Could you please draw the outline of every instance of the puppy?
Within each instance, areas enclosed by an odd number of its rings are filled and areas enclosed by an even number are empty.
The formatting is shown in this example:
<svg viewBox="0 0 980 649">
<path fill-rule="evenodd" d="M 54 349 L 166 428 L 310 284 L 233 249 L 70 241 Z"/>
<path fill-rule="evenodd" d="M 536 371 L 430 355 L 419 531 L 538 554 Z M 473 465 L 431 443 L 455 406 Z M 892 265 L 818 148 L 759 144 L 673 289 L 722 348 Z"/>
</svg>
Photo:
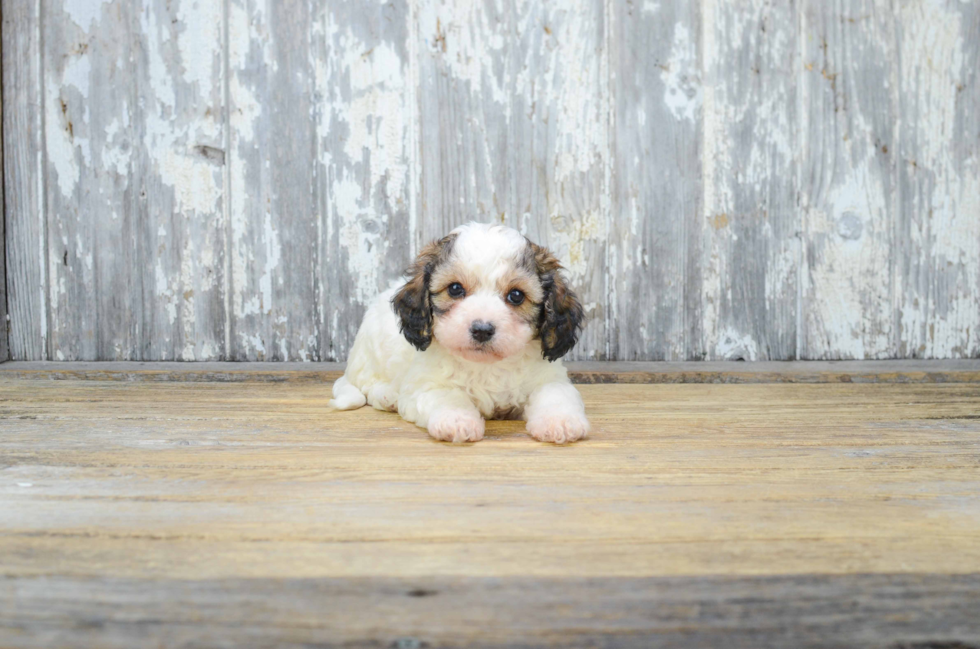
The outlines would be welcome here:
<svg viewBox="0 0 980 649">
<path fill-rule="evenodd" d="M 356 409 L 367 403 L 379 410 L 396 411 L 406 420 L 426 429 L 434 439 L 451 442 L 476 442 L 484 437 L 485 419 L 524 419 L 528 433 L 538 441 L 562 444 L 585 438 L 590 428 L 579 392 L 571 385 L 560 359 L 576 344 L 583 321 L 583 307 L 565 282 L 559 262 L 549 251 L 530 242 L 517 231 L 503 226 L 472 223 L 457 228 L 448 236 L 425 247 L 411 268 L 407 282 L 380 295 L 368 310 L 352 346 L 345 375 L 334 384 L 331 405 L 340 410 Z"/>
</svg>

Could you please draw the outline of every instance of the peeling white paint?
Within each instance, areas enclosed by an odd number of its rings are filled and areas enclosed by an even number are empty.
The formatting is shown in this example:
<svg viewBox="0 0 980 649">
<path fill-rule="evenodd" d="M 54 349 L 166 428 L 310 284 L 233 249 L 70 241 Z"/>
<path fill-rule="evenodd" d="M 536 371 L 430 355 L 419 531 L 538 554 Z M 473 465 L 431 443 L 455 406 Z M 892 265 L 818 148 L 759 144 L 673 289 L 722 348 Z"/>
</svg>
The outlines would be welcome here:
<svg viewBox="0 0 980 649">
<path fill-rule="evenodd" d="M 732 341 L 740 341 L 736 347 L 754 350 L 763 359 L 795 354 L 795 344 L 782 345 L 786 328 L 795 329 L 796 309 L 786 305 L 798 300 L 799 248 L 791 222 L 799 218 L 793 189 L 798 127 L 790 109 L 793 100 L 792 59 L 796 52 L 791 9 L 761 0 L 753 0 L 734 5 L 716 0 L 704 0 L 701 4 L 702 49 L 704 62 L 703 107 L 701 125 L 703 200 L 699 224 L 701 248 L 701 324 L 704 348 L 709 358 L 724 358 L 723 351 L 731 349 Z M 752 246 L 738 235 L 747 232 L 762 244 L 754 255 L 746 255 L 745 246 Z M 738 300 L 737 294 L 764 295 L 764 303 L 750 305 Z M 751 61 L 752 69 L 746 70 L 744 61 Z"/>
<path fill-rule="evenodd" d="M 772 351 L 733 315 L 747 246 L 762 246 L 765 310 L 796 300 L 805 354 L 862 358 L 906 353 L 947 358 L 980 354 L 980 166 L 960 133 L 976 108 L 967 77 L 977 49 L 967 38 L 977 13 L 970 2 L 900 3 L 892 16 L 854 16 L 845 24 L 832 9 L 814 23 L 763 0 L 734 4 L 702 0 L 696 20 L 667 2 L 644 0 L 631 9 L 630 19 L 660 21 L 667 35 L 654 57 L 639 58 L 653 68 L 638 98 L 612 94 L 623 61 L 610 54 L 616 3 L 408 3 L 403 25 L 350 22 L 349 7 L 322 6 L 310 29 L 319 45 L 295 59 L 281 56 L 291 43 L 275 43 L 272 0 L 228 0 L 228 78 L 223 77 L 223 0 L 176 0 L 131 12 L 140 53 L 107 54 L 107 34 L 116 38 L 121 14 L 100 0 L 73 0 L 47 19 L 64 22 L 64 54 L 51 38 L 44 47 L 44 168 L 38 171 L 39 194 L 51 202 L 52 215 L 38 222 L 50 238 L 39 242 L 43 338 L 51 312 L 52 353 L 60 360 L 88 352 L 60 344 L 93 322 L 86 313 L 66 323 L 65 305 L 79 305 L 78 280 L 105 271 L 107 254 L 67 225 L 72 208 L 99 209 L 114 229 L 133 223 L 119 196 L 146 189 L 151 221 L 131 236 L 153 257 L 145 263 L 158 316 L 154 354 L 187 360 L 217 359 L 226 340 L 212 341 L 214 291 L 228 288 L 228 349 L 254 357 L 311 358 L 322 341 L 322 354 L 346 353 L 339 341 L 357 327 L 350 319 L 389 279 L 388 257 L 403 244 L 391 240 L 407 214 L 411 249 L 430 223 L 422 189 L 451 184 L 440 205 L 517 225 L 558 251 L 592 315 L 613 322 L 636 286 L 624 282 L 670 268 L 654 315 L 618 325 L 636 330 L 638 352 L 678 356 L 698 347 L 710 357 L 759 359 Z M 276 198 L 291 188 L 267 182 L 281 154 L 265 132 L 281 107 L 265 83 L 277 73 L 299 92 L 314 92 L 309 118 L 316 121 L 317 191 L 317 256 L 309 268 L 292 263 L 290 235 Z M 639 146 L 620 162 L 609 138 L 629 136 L 634 125 L 670 142 L 678 133 L 701 129 L 701 214 L 671 214 L 647 200 L 644 183 L 684 158 L 651 160 Z M 450 91 L 453 132 L 443 134 L 466 169 L 421 169 L 420 120 L 419 107 L 433 104 L 416 93 L 431 73 Z M 320 298 L 333 287 L 318 286 L 316 319 L 334 338 L 302 330 L 285 291 L 333 263 L 345 264 L 344 294 L 353 302 L 340 313 Z M 770 188 L 807 155 L 824 156 L 795 179 L 804 233 L 796 239 L 772 215 Z M 650 236 L 687 237 L 694 227 L 696 260 L 658 258 Z M 107 93 L 104 65 L 142 73 L 137 104 L 129 106 L 123 76 L 111 77 L 120 89 Z M 689 342 L 684 310 L 689 291 L 700 292 L 702 340 Z M 873 64 L 889 71 L 872 89 L 862 77 Z M 132 353 L 127 341 L 110 341 L 102 348 L 120 358 Z M 606 344 L 601 335 L 583 341 L 582 355 L 594 354 Z M 303 69 L 278 69 L 283 60 L 308 61 L 312 80 Z M 848 39 L 821 52 L 817 36 Z M 683 264 L 697 268 L 698 286 L 688 285 Z M 842 102 L 832 119 L 821 100 Z M 671 230 L 666 219 L 697 219 Z M 619 181 L 625 186 L 614 207 L 611 194 Z M 391 40 L 406 26 L 409 43 Z M 665 243 L 687 251 L 688 239 Z M 893 141 L 871 143 L 892 131 Z M 455 216 L 436 214 L 440 226 Z"/>
<path fill-rule="evenodd" d="M 101 154 L 101 159 L 103 167 L 114 172 L 120 176 L 128 176 L 130 171 L 131 159 L 133 151 L 126 138 L 126 134 L 129 124 L 122 124 L 117 116 L 108 126 L 105 133 L 105 142 Z M 128 123 L 128 109 L 126 115 Z"/>
<path fill-rule="evenodd" d="M 231 127 L 241 142 L 250 144 L 255 138 L 255 127 L 262 114 L 262 107 L 251 90 L 241 84 L 238 77 L 233 76 L 230 81 L 230 97 L 232 106 L 231 119 Z"/>
<path fill-rule="evenodd" d="M 325 16 L 325 33 L 330 54 L 327 60 L 315 68 L 318 87 L 334 97 L 317 129 L 323 142 L 333 142 L 330 130 L 348 128 L 342 151 L 324 147 L 321 156 L 322 165 L 333 170 L 327 194 L 329 211 L 327 238 L 336 236 L 342 255 L 338 261 L 350 268 L 350 294 L 357 304 L 367 305 L 382 287 L 392 215 L 405 211 L 410 187 L 411 134 L 412 126 L 408 120 L 414 113 L 408 102 L 409 71 L 407 62 L 391 43 L 382 40 L 362 41 L 351 26 L 340 26 L 336 15 L 328 9 Z"/>
<path fill-rule="evenodd" d="M 231 149 L 228 153 L 229 176 L 231 181 L 231 249 L 228 253 L 231 259 L 230 274 L 235 293 L 231 300 L 232 317 L 237 327 L 254 327 L 261 316 L 272 308 L 272 270 L 267 266 L 263 269 L 264 279 L 258 287 L 249 281 L 252 266 L 257 262 L 250 238 L 250 219 L 257 213 L 249 208 L 264 197 L 248 176 L 250 155 L 256 148 L 256 129 L 260 127 L 264 112 L 255 89 L 246 84 L 245 77 L 238 73 L 251 69 L 249 62 L 257 59 L 266 66 L 271 62 L 270 36 L 263 21 L 265 9 L 262 2 L 253 3 L 251 16 L 247 7 L 251 4 L 236 0 L 229 2 L 229 40 L 231 76 L 228 81 L 230 116 Z M 265 357 L 265 347 L 260 335 L 239 332 L 239 345 L 248 358 Z M 264 220 L 261 231 L 268 235 L 273 229 L 267 207 L 262 212 Z M 267 253 L 269 243 L 265 242 Z"/>
<path fill-rule="evenodd" d="M 750 335 L 741 333 L 733 329 L 726 329 L 720 333 L 718 340 L 713 349 L 713 354 L 715 358 L 726 360 L 732 360 L 755 361 L 759 360 L 758 344 Z"/>
<path fill-rule="evenodd" d="M 104 5 L 108 3 L 104 0 L 68 0 L 61 5 L 68 14 L 71 20 L 84 31 L 89 31 L 92 27 L 99 19 Z"/>
<path fill-rule="evenodd" d="M 260 309 L 265 313 L 271 313 L 274 303 L 274 296 L 272 282 L 273 273 L 279 266 L 281 258 L 282 245 L 280 241 L 278 229 L 274 226 L 271 215 L 267 210 L 263 224 L 263 235 L 262 240 L 265 245 L 265 265 L 259 281 Z"/>
<path fill-rule="evenodd" d="M 239 317 L 253 315 L 258 315 L 262 313 L 260 297 L 257 295 L 252 295 L 241 303 L 240 308 L 236 313 Z"/>
<path fill-rule="evenodd" d="M 345 57 L 339 64 L 350 72 L 351 96 L 349 102 L 340 101 L 333 106 L 336 119 L 346 121 L 350 129 L 350 134 L 345 144 L 345 153 L 352 160 L 361 160 L 364 148 L 382 157 L 375 163 L 372 159 L 371 174 L 372 184 L 378 182 L 388 168 L 395 183 L 403 183 L 405 172 L 405 108 L 403 95 L 405 86 L 405 64 L 391 47 L 385 43 L 380 43 L 371 48 L 359 41 L 348 31 L 347 38 L 340 40 Z M 392 193 L 400 196 L 402 187 L 396 185 Z"/>
<path fill-rule="evenodd" d="M 498 104 L 509 121 L 509 95 L 507 90 L 508 80 L 486 64 L 493 60 L 494 53 L 502 51 L 507 43 L 503 29 L 507 21 L 496 21 L 490 18 L 480 3 L 467 2 L 439 4 L 425 1 L 419 8 L 419 32 L 426 45 L 428 55 L 440 57 L 454 78 L 469 85 L 471 93 L 484 96 Z"/>
<path fill-rule="evenodd" d="M 909 213 L 923 215 L 913 219 L 911 249 L 913 270 L 921 264 L 934 273 L 927 286 L 923 286 L 920 271 L 902 286 L 902 339 L 908 341 L 911 351 L 921 356 L 942 358 L 969 356 L 976 348 L 976 332 L 980 327 L 980 221 L 980 180 L 975 157 L 964 161 L 955 158 L 964 145 L 956 133 L 958 113 L 963 107 L 961 94 L 966 87 L 963 53 L 965 49 L 961 9 L 942 2 L 902 5 L 899 12 L 901 60 L 910 68 L 900 81 L 901 96 L 909 110 L 916 110 L 916 116 L 903 124 L 914 145 L 915 166 L 905 166 L 903 175 L 911 185 Z"/>
<path fill-rule="evenodd" d="M 216 120 L 173 120 L 173 114 L 177 109 L 175 78 L 160 55 L 170 37 L 167 27 L 158 25 L 154 12 L 143 12 L 141 16 L 144 31 L 153 39 L 159 35 L 161 40 L 155 42 L 148 48 L 149 70 L 149 85 L 154 101 L 145 116 L 146 134 L 144 143 L 161 181 L 173 189 L 178 211 L 187 213 L 210 214 L 216 211 L 221 196 L 220 175 L 208 161 L 190 149 L 199 141 L 210 142 L 220 129 Z M 207 90 L 212 81 L 203 70 L 193 66 L 189 69 L 194 72 L 190 79 L 178 76 L 177 81 L 183 83 L 192 82 L 198 84 L 197 91 Z M 205 45 L 199 42 L 190 45 L 186 40 L 179 44 L 183 59 L 206 57 L 201 48 Z M 199 20 L 197 16 L 191 17 L 178 11 L 178 20 Z M 201 3 L 211 7 L 213 12 L 217 2 Z"/>
<path fill-rule="evenodd" d="M 676 119 L 681 120 L 695 121 L 699 118 L 703 92 L 697 54 L 697 42 L 693 41 L 688 26 L 682 22 L 678 22 L 675 26 L 673 44 L 670 57 L 666 65 L 662 66 L 661 77 L 665 87 L 664 102 Z"/>
<path fill-rule="evenodd" d="M 248 65 L 248 58 L 254 47 L 259 46 L 260 62 L 271 67 L 274 63 L 271 51 L 271 40 L 266 21 L 264 2 L 254 2 L 253 11 L 251 15 L 243 4 L 250 4 L 243 0 L 232 0 L 229 4 L 228 26 L 229 34 L 229 47 L 230 69 L 235 70 L 247 69 Z"/>
<path fill-rule="evenodd" d="M 266 354 L 266 350 L 264 342 L 260 335 L 256 334 L 239 333 L 239 339 L 242 347 L 246 354 L 253 355 L 259 359 L 264 360 Z"/>
<path fill-rule="evenodd" d="M 61 109 L 62 96 L 59 80 L 49 77 L 46 81 L 46 90 L 48 99 L 45 103 L 46 125 L 45 136 L 45 146 L 48 162 L 55 170 L 59 189 L 65 199 L 71 199 L 80 180 L 80 169 L 76 156 L 76 146 L 69 128 L 67 115 Z"/>
<path fill-rule="evenodd" d="M 366 232 L 363 227 L 362 211 L 360 207 L 361 193 L 361 186 L 356 180 L 344 178 L 333 183 L 333 201 L 335 213 L 338 218 L 338 236 L 340 244 L 347 254 L 347 262 L 353 282 L 354 296 L 359 303 L 366 304 L 377 294 L 378 288 L 380 264 L 379 253 L 383 253 L 383 244 L 376 233 Z"/>
<path fill-rule="evenodd" d="M 91 63 L 91 59 L 88 55 L 82 54 L 83 55 L 73 56 L 68 58 L 65 65 L 61 86 L 64 87 L 74 87 L 80 94 L 83 99 L 87 99 L 90 91 L 90 79 L 92 71 Z M 88 121 L 88 116 L 90 108 L 86 101 L 80 107 L 84 112 L 83 121 Z"/>
<path fill-rule="evenodd" d="M 222 109 L 214 100 L 221 96 L 222 0 L 183 0 L 165 5 L 148 7 L 139 14 L 141 32 L 146 44 L 146 73 L 140 110 L 143 139 L 138 143 L 128 143 L 121 137 L 118 150 L 129 144 L 128 150 L 108 153 L 118 169 L 132 166 L 128 158 L 131 154 L 143 155 L 151 181 L 145 183 L 149 204 L 164 207 L 149 213 L 157 244 L 151 249 L 154 259 L 153 282 L 156 299 L 152 326 L 157 333 L 149 352 L 157 357 L 178 360 L 215 360 L 217 353 L 209 320 L 199 321 L 199 308 L 212 304 L 209 293 L 215 289 L 218 278 L 215 256 L 216 235 L 221 236 L 224 186 L 220 164 L 201 147 L 222 150 Z M 129 125 L 128 114 L 123 125 L 111 124 L 125 134 Z"/>
<path fill-rule="evenodd" d="M 657 14 L 661 9 L 661 3 L 653 0 L 644 0 L 640 10 L 645 14 Z"/>
<path fill-rule="evenodd" d="M 223 9 L 222 2 L 211 0 L 181 0 L 177 6 L 175 18 L 178 26 L 178 48 L 181 66 L 180 74 L 182 81 L 195 86 L 198 93 L 208 94 L 211 90 L 214 79 L 220 77 L 221 57 L 221 49 L 215 45 L 222 43 Z"/>
<path fill-rule="evenodd" d="M 813 207 L 808 213 L 810 236 L 826 242 L 817 249 L 821 255 L 820 264 L 810 264 L 809 279 L 813 313 L 821 318 L 819 329 L 825 339 L 818 342 L 821 347 L 834 350 L 844 358 L 881 358 L 890 356 L 892 336 L 891 319 L 888 314 L 892 301 L 887 275 L 889 251 L 880 242 L 887 237 L 888 201 L 881 177 L 873 171 L 873 150 L 857 158 L 858 164 L 827 193 L 825 200 L 828 212 Z M 859 239 L 845 239 L 839 235 L 838 222 L 845 215 L 851 215 L 864 221 L 866 234 Z"/>
<path fill-rule="evenodd" d="M 167 147 L 157 159 L 159 175 L 162 181 L 174 189 L 177 209 L 182 212 L 195 212 L 199 214 L 210 214 L 216 212 L 222 193 L 219 183 L 221 175 L 209 164 L 202 161 L 200 157 L 181 154 Z"/>
<path fill-rule="evenodd" d="M 157 297 L 163 306 L 167 314 L 168 320 L 171 325 L 175 324 L 177 319 L 177 307 L 175 299 L 175 290 L 170 284 L 170 278 L 163 266 L 162 261 L 158 258 L 154 268 L 155 273 L 154 277 Z"/>
<path fill-rule="evenodd" d="M 555 179 L 557 183 L 580 182 L 583 175 L 598 171 L 608 153 L 608 134 L 602 94 L 595 91 L 601 82 L 599 74 L 602 61 L 593 48 L 586 45 L 594 43 L 602 47 L 590 12 L 584 9 L 565 13 L 561 22 L 556 25 L 551 35 L 558 43 L 544 60 L 544 79 L 536 78 L 525 87 L 518 86 L 518 90 L 537 99 L 534 84 L 543 84 L 545 89 L 540 98 L 546 102 L 552 93 L 557 121 L 555 149 L 556 162 Z M 568 211 L 561 205 L 561 211 Z"/>
<path fill-rule="evenodd" d="M 717 25 L 718 0 L 702 0 L 702 45 L 704 53 L 706 75 L 702 98 L 703 103 L 702 122 L 702 154 L 701 158 L 703 185 L 702 191 L 703 205 L 700 224 L 704 249 L 701 291 L 701 316 L 704 323 L 704 345 L 706 349 L 714 349 L 716 356 L 719 349 L 719 328 L 722 321 L 720 309 L 730 287 L 723 286 L 723 276 L 728 276 L 724 265 L 725 255 L 723 249 L 725 244 L 711 229 L 711 220 L 719 214 L 727 214 L 730 210 L 731 197 L 725 184 L 718 183 L 717 179 L 730 169 L 730 160 L 725 147 L 723 118 L 716 97 L 716 92 L 722 80 L 719 76 L 720 51 L 716 35 Z"/>
<path fill-rule="evenodd" d="M 575 282 L 581 282 L 591 268 L 592 258 L 587 254 L 591 243 L 604 241 L 607 233 L 605 225 L 598 212 L 591 212 L 581 215 L 575 220 L 559 214 L 551 215 L 552 235 L 551 245 L 561 259 L 570 279 Z"/>
</svg>

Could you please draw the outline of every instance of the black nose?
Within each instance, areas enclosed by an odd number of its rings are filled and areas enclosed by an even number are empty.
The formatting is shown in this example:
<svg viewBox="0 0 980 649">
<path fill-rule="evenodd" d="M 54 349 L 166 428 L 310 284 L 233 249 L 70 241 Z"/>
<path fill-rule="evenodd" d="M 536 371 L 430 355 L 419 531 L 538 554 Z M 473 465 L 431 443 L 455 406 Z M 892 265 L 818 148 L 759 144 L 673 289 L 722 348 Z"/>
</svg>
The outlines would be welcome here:
<svg viewBox="0 0 980 649">
<path fill-rule="evenodd" d="M 495 328 L 493 324 L 481 321 L 476 321 L 472 323 L 470 330 L 472 338 L 479 342 L 483 343 L 488 341 L 495 335 Z"/>
</svg>

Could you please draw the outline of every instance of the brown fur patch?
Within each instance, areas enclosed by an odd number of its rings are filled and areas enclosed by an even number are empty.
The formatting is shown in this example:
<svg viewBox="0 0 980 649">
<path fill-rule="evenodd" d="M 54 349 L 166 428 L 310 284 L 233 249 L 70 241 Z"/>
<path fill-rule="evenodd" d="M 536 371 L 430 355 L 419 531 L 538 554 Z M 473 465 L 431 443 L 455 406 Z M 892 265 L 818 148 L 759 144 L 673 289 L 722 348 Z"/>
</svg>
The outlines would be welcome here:
<svg viewBox="0 0 980 649">
<path fill-rule="evenodd" d="M 396 293 L 392 299 L 392 305 L 401 322 L 401 332 L 410 343 L 418 349 L 424 351 L 431 344 L 433 307 L 429 289 L 431 278 L 436 269 L 450 257 L 457 235 L 453 234 L 428 245 L 422 250 L 408 272 L 410 279 Z"/>
<path fill-rule="evenodd" d="M 433 273 L 430 286 L 431 291 L 433 295 L 444 293 L 452 283 L 457 282 L 462 284 L 468 296 L 478 287 L 480 278 L 472 275 L 465 266 L 464 264 L 457 260 L 454 260 L 450 263 L 446 263 L 439 266 Z"/>
<path fill-rule="evenodd" d="M 512 289 L 518 289 L 524 292 L 528 300 L 539 304 L 544 299 L 544 293 L 539 276 L 536 272 L 530 272 L 522 266 L 519 266 L 499 280 L 496 287 L 500 294 L 505 297 Z"/>
<path fill-rule="evenodd" d="M 533 264 L 545 293 L 539 318 L 539 335 L 542 345 L 543 356 L 550 361 L 554 361 L 562 357 L 575 345 L 584 322 L 584 311 L 576 295 L 569 287 L 561 271 L 562 267 L 556 257 L 548 250 L 529 241 L 527 250 L 524 254 L 523 264 L 527 266 Z"/>
<path fill-rule="evenodd" d="M 555 256 L 547 249 L 528 240 L 526 249 L 523 255 L 522 264 L 525 268 L 539 276 L 548 273 L 555 273 L 563 267 Z"/>
<path fill-rule="evenodd" d="M 540 280 L 536 273 L 528 272 L 526 268 L 520 265 L 512 272 L 507 274 L 498 281 L 497 288 L 501 297 L 520 318 L 532 326 L 537 324 L 540 314 L 541 303 L 546 296 Z M 525 300 L 520 306 L 514 306 L 507 302 L 507 296 L 514 289 L 521 290 L 525 295 Z"/>
<path fill-rule="evenodd" d="M 469 296 L 478 284 L 478 279 L 470 275 L 464 265 L 457 260 L 448 261 L 440 265 L 434 270 L 430 283 L 430 293 L 432 301 L 434 315 L 439 316 L 449 312 L 454 305 L 458 303 L 460 298 L 453 298 L 448 293 L 448 287 L 454 283 L 460 283 Z"/>
</svg>

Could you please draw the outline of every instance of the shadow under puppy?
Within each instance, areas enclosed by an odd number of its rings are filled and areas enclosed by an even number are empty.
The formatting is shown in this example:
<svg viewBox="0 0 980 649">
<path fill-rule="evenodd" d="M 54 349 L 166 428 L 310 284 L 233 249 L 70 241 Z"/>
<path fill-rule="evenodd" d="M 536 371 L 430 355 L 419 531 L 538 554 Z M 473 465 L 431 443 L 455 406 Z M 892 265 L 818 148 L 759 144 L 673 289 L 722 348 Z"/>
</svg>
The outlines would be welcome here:
<svg viewBox="0 0 980 649">
<path fill-rule="evenodd" d="M 484 438 L 485 418 L 524 419 L 529 434 L 537 440 L 561 444 L 583 439 L 590 429 L 580 394 L 570 382 L 560 359 L 575 345 L 583 323 L 583 308 L 562 277 L 560 263 L 549 251 L 530 242 L 517 231 L 503 226 L 472 223 L 456 228 L 450 235 L 427 246 L 414 263 L 407 282 L 380 295 L 368 310 L 352 346 L 345 375 L 334 384 L 331 405 L 342 410 L 359 408 L 367 403 L 379 410 L 396 411 L 406 420 L 425 428 L 437 441 L 474 442 Z"/>
</svg>

